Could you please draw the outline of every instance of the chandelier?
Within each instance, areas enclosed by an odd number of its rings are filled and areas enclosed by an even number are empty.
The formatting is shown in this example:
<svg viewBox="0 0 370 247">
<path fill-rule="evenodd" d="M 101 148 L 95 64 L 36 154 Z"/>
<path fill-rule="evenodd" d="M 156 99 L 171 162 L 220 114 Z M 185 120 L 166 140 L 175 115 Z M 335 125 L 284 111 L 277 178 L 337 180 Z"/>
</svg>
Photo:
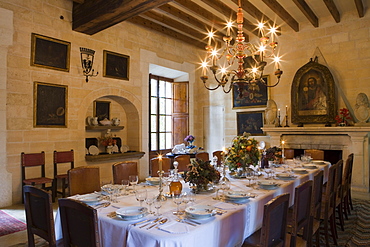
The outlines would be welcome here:
<svg viewBox="0 0 370 247">
<path fill-rule="evenodd" d="M 212 46 L 212 42 L 214 34 L 213 32 L 208 32 L 208 43 L 206 47 L 206 57 L 202 62 L 202 74 L 201 79 L 208 90 L 216 90 L 221 86 L 225 93 L 229 93 L 235 84 L 238 91 L 238 97 L 242 99 L 245 86 L 250 86 L 255 87 L 258 83 L 262 83 L 267 87 L 274 87 L 278 85 L 283 71 L 280 70 L 279 65 L 280 58 L 275 54 L 278 43 L 275 39 L 277 29 L 275 26 L 267 28 L 264 23 L 259 23 L 257 27 L 260 38 L 258 43 L 254 44 L 249 42 L 245 42 L 245 38 L 243 34 L 243 14 L 240 1 L 237 13 L 237 35 L 234 42 L 231 34 L 232 22 L 228 22 L 226 26 L 227 30 L 226 34 L 223 38 L 224 44 L 224 48 L 218 50 L 216 46 Z M 272 85 L 268 85 L 262 78 L 264 70 L 268 64 L 267 60 L 271 60 L 277 70 L 274 72 L 277 79 L 276 83 Z M 208 74 L 209 69 L 211 71 L 218 86 L 212 87 L 207 86 Z M 223 62 L 223 66 L 219 65 Z"/>
</svg>

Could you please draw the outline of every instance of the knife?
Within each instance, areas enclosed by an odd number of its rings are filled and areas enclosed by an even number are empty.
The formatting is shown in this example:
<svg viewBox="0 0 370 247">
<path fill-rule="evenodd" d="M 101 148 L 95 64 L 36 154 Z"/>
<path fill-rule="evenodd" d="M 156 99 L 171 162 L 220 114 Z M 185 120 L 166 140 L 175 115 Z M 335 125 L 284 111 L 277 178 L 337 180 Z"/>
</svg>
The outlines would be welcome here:
<svg viewBox="0 0 370 247">
<path fill-rule="evenodd" d="M 154 220 L 149 222 L 150 223 L 148 223 L 144 225 L 140 226 L 140 228 L 142 228 L 149 225 L 150 224 L 155 223 L 162 219 L 163 218 L 158 218 Z"/>
<path fill-rule="evenodd" d="M 147 222 L 151 220 L 152 219 L 148 219 L 132 224 L 134 226 Z"/>
</svg>

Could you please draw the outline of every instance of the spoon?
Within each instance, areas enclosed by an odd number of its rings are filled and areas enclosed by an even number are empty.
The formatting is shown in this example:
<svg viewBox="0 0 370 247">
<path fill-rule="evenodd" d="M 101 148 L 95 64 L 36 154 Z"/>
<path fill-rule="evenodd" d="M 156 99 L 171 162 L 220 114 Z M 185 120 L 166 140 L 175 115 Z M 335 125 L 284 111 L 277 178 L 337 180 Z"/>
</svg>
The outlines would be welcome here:
<svg viewBox="0 0 370 247">
<path fill-rule="evenodd" d="M 155 226 L 160 225 L 166 223 L 168 219 L 166 218 L 164 219 L 163 219 L 160 221 L 147 228 L 148 230 L 154 227 Z"/>
</svg>

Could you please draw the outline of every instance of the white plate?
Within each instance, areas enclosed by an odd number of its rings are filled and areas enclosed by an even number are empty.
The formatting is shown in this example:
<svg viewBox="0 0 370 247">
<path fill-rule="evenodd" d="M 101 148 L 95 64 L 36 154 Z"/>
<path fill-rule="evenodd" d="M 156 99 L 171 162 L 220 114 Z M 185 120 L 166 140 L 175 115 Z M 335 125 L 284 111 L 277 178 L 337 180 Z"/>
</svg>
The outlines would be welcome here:
<svg viewBox="0 0 370 247">
<path fill-rule="evenodd" d="M 227 191 L 229 192 L 225 193 L 225 197 L 228 199 L 234 200 L 247 199 L 253 197 L 254 197 L 254 195 L 250 193 L 248 193 L 244 191 Z"/>
<path fill-rule="evenodd" d="M 84 195 L 76 197 L 76 199 L 82 202 L 87 204 L 92 205 L 96 204 L 101 201 L 101 199 L 99 195 L 92 194 L 90 195 Z"/>
<path fill-rule="evenodd" d="M 296 176 L 286 173 L 279 173 L 275 175 L 277 176 L 276 177 L 280 179 L 288 179 L 286 180 L 291 179 L 295 179 L 296 177 Z"/>
<path fill-rule="evenodd" d="M 186 208 L 185 211 L 188 216 L 192 218 L 198 219 L 207 218 L 214 216 L 216 213 L 216 211 L 214 207 L 205 205 L 194 205 L 196 206 L 191 206 Z"/>
<path fill-rule="evenodd" d="M 160 181 L 159 177 L 149 177 L 147 178 L 146 179 L 147 183 L 154 185 L 158 185 Z"/>
<path fill-rule="evenodd" d="M 314 165 L 306 164 L 304 164 L 303 167 L 307 169 L 317 169 L 318 167 Z"/>
<path fill-rule="evenodd" d="M 132 220 L 141 218 L 147 215 L 148 213 L 147 208 L 143 207 L 135 206 L 128 206 L 130 207 L 125 207 L 121 208 L 116 211 L 116 215 L 120 218 L 124 220 Z"/>
<path fill-rule="evenodd" d="M 99 155 L 100 152 L 99 151 L 98 147 L 94 145 L 91 145 L 89 148 L 89 153 L 92 155 Z"/>
<path fill-rule="evenodd" d="M 119 147 L 115 144 L 112 149 L 112 150 L 114 153 L 118 153 L 119 151 Z"/>
<path fill-rule="evenodd" d="M 303 174 L 307 173 L 307 170 L 302 168 L 297 168 L 293 169 L 293 172 L 301 174 Z"/>
<path fill-rule="evenodd" d="M 261 188 L 266 189 L 275 189 L 278 185 L 277 183 L 270 181 L 259 181 L 258 183 Z"/>
<path fill-rule="evenodd" d="M 327 163 L 328 162 L 317 160 L 310 162 L 316 165 L 326 165 Z"/>
<path fill-rule="evenodd" d="M 129 146 L 127 145 L 122 145 L 121 148 L 121 152 L 124 153 L 128 151 L 129 151 Z"/>
</svg>

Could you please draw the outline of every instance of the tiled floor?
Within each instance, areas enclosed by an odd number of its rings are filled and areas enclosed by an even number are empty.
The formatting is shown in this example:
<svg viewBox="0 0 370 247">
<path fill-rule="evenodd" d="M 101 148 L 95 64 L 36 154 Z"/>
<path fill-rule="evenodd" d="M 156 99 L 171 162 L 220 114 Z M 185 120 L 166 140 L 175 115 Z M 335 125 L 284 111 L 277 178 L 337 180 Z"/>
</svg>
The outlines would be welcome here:
<svg viewBox="0 0 370 247">
<path fill-rule="evenodd" d="M 0 245 L 1 247 L 5 247 L 12 246 L 19 243 L 25 243 L 27 240 L 27 230 L 7 235 L 0 237 Z M 10 207 L 6 208 L 2 208 L 1 210 L 3 210 L 10 215 L 24 222 L 25 222 L 25 213 L 23 204 L 19 204 L 21 205 L 14 205 Z M 352 193 L 353 198 L 356 198 L 366 200 L 370 200 L 370 193 L 360 192 L 352 192 L 353 194 Z M 57 201 L 54 205 L 55 212 L 56 212 L 57 206 Z"/>
</svg>

